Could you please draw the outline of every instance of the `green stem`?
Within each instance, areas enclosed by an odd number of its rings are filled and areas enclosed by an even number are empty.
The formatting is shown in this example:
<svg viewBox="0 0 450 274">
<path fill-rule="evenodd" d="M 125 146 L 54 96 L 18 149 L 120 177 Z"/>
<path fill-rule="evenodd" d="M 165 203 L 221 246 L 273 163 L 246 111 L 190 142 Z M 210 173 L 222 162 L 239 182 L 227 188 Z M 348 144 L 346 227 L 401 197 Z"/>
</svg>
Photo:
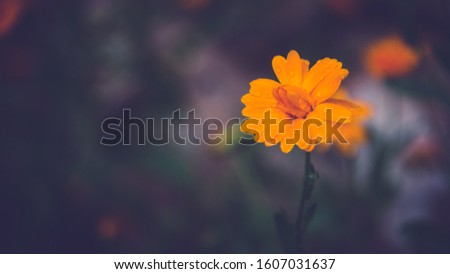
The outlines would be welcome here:
<svg viewBox="0 0 450 274">
<path fill-rule="evenodd" d="M 287 253 L 302 253 L 303 249 L 303 238 L 306 228 L 314 216 L 316 205 L 314 202 L 310 206 L 307 202 L 311 196 L 314 188 L 314 182 L 318 179 L 318 175 L 311 161 L 311 153 L 306 152 L 305 163 L 304 179 L 301 196 L 296 218 L 295 223 L 291 222 L 286 211 L 282 209 L 274 216 L 276 226 L 280 240 L 282 246 Z"/>
<path fill-rule="evenodd" d="M 305 218 L 305 213 L 306 203 L 310 196 L 313 188 L 312 187 L 314 173 L 313 175 L 312 173 L 311 156 L 311 152 L 306 152 L 305 157 L 304 176 L 303 181 L 304 179 L 303 185 L 300 202 L 298 207 L 297 216 L 295 224 L 295 244 L 297 253 L 302 253 L 303 249 L 303 237 L 306 227 L 305 221 L 304 216 Z"/>
</svg>

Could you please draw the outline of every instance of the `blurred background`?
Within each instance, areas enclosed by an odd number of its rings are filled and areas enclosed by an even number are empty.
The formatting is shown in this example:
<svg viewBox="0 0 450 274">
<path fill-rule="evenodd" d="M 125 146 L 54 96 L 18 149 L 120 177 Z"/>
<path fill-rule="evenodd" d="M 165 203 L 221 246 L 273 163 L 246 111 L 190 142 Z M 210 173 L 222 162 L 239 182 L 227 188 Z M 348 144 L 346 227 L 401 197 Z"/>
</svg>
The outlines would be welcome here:
<svg viewBox="0 0 450 274">
<path fill-rule="evenodd" d="M 311 158 L 320 174 L 313 198 L 318 204 L 317 212 L 306 234 L 305 253 L 450 253 L 450 156 L 449 152 L 450 58 L 450 0 L 268 0 L 252 1 L 224 0 L 88 0 L 67 1 L 49 0 L 0 0 L 0 109 L 2 124 L 0 149 L 0 253 L 282 253 L 273 219 L 274 213 L 283 208 L 293 217 L 299 200 L 304 154 L 298 148 L 284 155 L 278 147 L 252 146 L 183 146 L 172 144 L 165 146 L 103 146 L 98 143 L 102 135 L 101 122 L 107 117 L 122 117 L 122 108 L 130 108 L 135 117 L 169 117 L 174 110 L 181 108 L 182 114 L 195 107 L 198 117 L 216 117 L 222 120 L 240 116 L 243 105 L 239 100 L 249 89 L 249 82 L 257 78 L 275 78 L 270 63 L 274 55 L 285 55 L 293 48 L 312 63 L 325 57 L 338 58 L 351 73 L 342 85 L 351 96 L 370 106 L 371 114 L 356 128 L 351 149 L 339 147 L 317 148 Z"/>
</svg>

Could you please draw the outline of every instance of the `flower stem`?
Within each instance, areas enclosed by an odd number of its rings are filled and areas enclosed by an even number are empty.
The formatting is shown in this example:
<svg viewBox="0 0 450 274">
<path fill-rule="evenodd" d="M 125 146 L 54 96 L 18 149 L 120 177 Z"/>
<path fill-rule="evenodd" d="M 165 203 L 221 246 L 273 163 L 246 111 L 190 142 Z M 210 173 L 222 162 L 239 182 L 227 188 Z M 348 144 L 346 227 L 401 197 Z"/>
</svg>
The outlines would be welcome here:
<svg viewBox="0 0 450 274">
<path fill-rule="evenodd" d="M 303 186 L 295 224 L 295 246 L 296 252 L 301 253 L 303 252 L 303 238 L 306 228 L 308 224 L 311 220 L 314 214 L 315 208 L 315 204 L 306 209 L 307 202 L 311 195 L 314 188 L 314 183 L 316 179 L 316 173 L 311 161 L 311 153 L 306 151 L 305 158 L 304 175 L 303 182 Z"/>
<path fill-rule="evenodd" d="M 286 253 L 303 253 L 303 238 L 306 228 L 312 219 L 314 215 L 316 207 L 316 203 L 309 204 L 307 203 L 313 191 L 315 182 L 318 178 L 318 174 L 311 161 L 311 156 L 310 152 L 306 152 L 305 163 L 304 179 L 301 196 L 296 218 L 295 223 L 290 221 L 287 212 L 283 209 L 276 213 L 274 217 L 276 226 L 281 244 Z"/>
</svg>

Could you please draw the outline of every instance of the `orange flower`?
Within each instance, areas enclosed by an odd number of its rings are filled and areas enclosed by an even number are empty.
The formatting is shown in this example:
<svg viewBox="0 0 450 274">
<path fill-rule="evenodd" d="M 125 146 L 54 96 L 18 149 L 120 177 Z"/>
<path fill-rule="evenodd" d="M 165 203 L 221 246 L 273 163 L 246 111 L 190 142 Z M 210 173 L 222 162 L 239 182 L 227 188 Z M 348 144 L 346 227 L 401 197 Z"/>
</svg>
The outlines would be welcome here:
<svg viewBox="0 0 450 274">
<path fill-rule="evenodd" d="M 354 115 L 352 121 L 348 123 L 342 124 L 339 131 L 346 140 L 348 142 L 335 142 L 336 140 L 331 143 L 335 144 L 338 149 L 343 154 L 348 157 L 353 157 L 361 145 L 367 142 L 367 134 L 366 129 L 364 124 L 371 116 L 372 111 L 370 105 L 364 102 L 360 101 L 353 101 L 361 107 L 361 111 L 356 115 Z M 340 89 L 333 98 L 344 99 L 349 99 L 349 96 L 346 90 Z"/>
<path fill-rule="evenodd" d="M 376 43 L 375 43 L 368 48 L 365 55 L 365 62 L 366 68 L 375 78 L 396 77 L 403 76 L 411 72 L 417 65 L 419 60 L 419 56 L 417 52 L 404 42 L 402 38 L 396 35 L 393 35 L 385 38 Z"/>
<path fill-rule="evenodd" d="M 24 4 L 22 0 L 2 0 L 4 1 L 0 1 L 0 37 L 6 35 L 9 31 L 14 25 L 18 19 L 24 7 Z"/>
<path fill-rule="evenodd" d="M 242 125 L 241 130 L 254 136 L 255 141 L 270 146 L 280 143 L 281 150 L 285 153 L 290 152 L 295 145 L 306 151 L 312 151 L 317 144 L 327 140 L 327 125 L 334 122 L 346 123 L 350 122 L 353 115 L 357 114 L 360 110 L 358 106 L 346 100 L 331 98 L 339 87 L 343 79 L 347 77 L 348 71 L 342 68 L 342 64 L 335 59 L 326 58 L 319 61 L 309 70 L 309 61 L 302 59 L 296 51 L 291 50 L 286 59 L 281 56 L 274 56 L 272 65 L 278 81 L 267 79 L 258 79 L 251 82 L 249 93 L 244 95 L 241 100 L 245 105 L 242 114 L 249 118 Z M 269 120 L 271 124 L 267 125 Z"/>
</svg>

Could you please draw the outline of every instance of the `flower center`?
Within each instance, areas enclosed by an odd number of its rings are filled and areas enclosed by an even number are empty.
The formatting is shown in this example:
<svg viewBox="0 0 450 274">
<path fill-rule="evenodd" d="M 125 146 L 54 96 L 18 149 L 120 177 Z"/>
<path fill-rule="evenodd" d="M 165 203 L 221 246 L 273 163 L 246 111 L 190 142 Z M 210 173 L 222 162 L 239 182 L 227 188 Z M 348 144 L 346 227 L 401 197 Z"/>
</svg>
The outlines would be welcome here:
<svg viewBox="0 0 450 274">
<path fill-rule="evenodd" d="M 308 113 L 312 111 L 313 108 L 309 100 L 308 96 L 303 93 L 301 89 L 293 86 L 281 86 L 274 88 L 272 93 L 274 98 L 277 100 L 277 108 L 284 112 L 293 119 L 305 118 Z"/>
</svg>

